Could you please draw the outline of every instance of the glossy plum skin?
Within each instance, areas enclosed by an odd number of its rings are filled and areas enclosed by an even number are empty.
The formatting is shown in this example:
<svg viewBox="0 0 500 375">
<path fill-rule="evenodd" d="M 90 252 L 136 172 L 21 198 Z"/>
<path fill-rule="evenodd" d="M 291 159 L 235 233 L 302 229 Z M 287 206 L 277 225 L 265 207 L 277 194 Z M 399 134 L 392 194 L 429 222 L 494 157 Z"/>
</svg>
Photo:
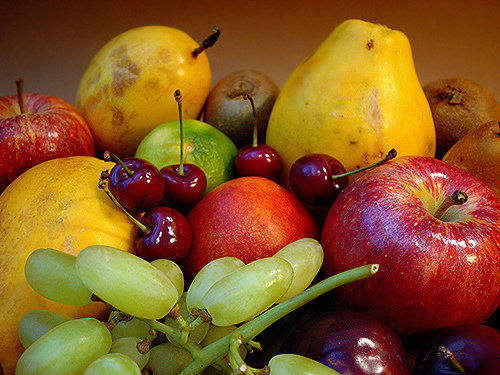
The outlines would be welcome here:
<svg viewBox="0 0 500 375">
<path fill-rule="evenodd" d="M 398 375 L 411 375 L 405 350 L 399 338 L 388 326 L 369 316 L 351 311 L 333 311 L 326 312 L 307 320 L 296 327 L 283 343 L 280 349 L 280 353 L 294 353 L 309 357 L 330 367 L 344 375 L 366 375 L 371 374 Z"/>
<path fill-rule="evenodd" d="M 123 162 L 133 173 L 130 177 L 120 164 L 116 164 L 111 170 L 109 176 L 109 189 L 114 196 L 126 210 L 133 213 L 144 212 L 158 205 L 163 197 L 165 187 L 163 178 L 159 171 L 154 165 L 147 161 L 139 158 L 130 157 L 123 160 Z"/>
<path fill-rule="evenodd" d="M 177 211 L 171 208 L 162 206 L 157 206 L 146 212 L 140 221 L 150 230 L 149 233 L 144 233 L 141 229 L 137 234 L 134 244 L 137 255 L 148 261 L 152 261 L 156 259 L 168 259 L 178 263 L 187 256 L 190 250 L 192 242 L 192 231 L 189 224 L 184 216 Z"/>
<path fill-rule="evenodd" d="M 160 204 L 166 206 L 173 208 L 185 214 L 197 203 L 198 203 L 205 194 L 207 183 L 206 175 L 199 167 L 193 164 L 183 164 L 183 175 L 179 174 L 180 165 L 173 165 L 161 168 L 160 171 L 163 177 L 165 185 L 165 192 Z"/>
<path fill-rule="evenodd" d="M 308 154 L 298 159 L 291 167 L 289 175 L 290 186 L 299 199 L 313 206 L 330 206 L 340 193 L 348 184 L 348 177 L 343 177 L 335 179 L 332 176 L 342 174 L 347 172 L 342 164 L 337 159 L 325 154 Z"/>
<path fill-rule="evenodd" d="M 433 335 L 431 339 L 423 344 L 417 356 L 414 372 L 414 375 L 435 375 L 462 374 L 459 370 L 451 365 L 450 362 L 438 355 L 439 346 L 443 346 L 451 351 L 456 359 L 465 370 L 465 374 L 484 375 L 491 375 L 500 372 L 500 332 L 492 327 L 481 325 L 456 327 L 445 330 Z"/>
<path fill-rule="evenodd" d="M 259 143 L 257 146 L 249 145 L 240 148 L 235 159 L 235 165 L 236 173 L 239 177 L 250 176 L 258 176 L 267 178 L 276 181 L 280 175 L 281 167 L 281 160 L 278 153 L 271 147 L 265 144 Z"/>
</svg>

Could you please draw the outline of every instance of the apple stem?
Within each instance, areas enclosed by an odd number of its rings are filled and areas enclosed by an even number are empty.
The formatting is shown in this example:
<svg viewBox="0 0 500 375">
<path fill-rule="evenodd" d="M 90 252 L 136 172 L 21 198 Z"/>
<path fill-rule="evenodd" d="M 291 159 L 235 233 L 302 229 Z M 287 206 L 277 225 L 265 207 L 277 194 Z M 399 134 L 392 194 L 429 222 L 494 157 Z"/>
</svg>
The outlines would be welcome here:
<svg viewBox="0 0 500 375">
<path fill-rule="evenodd" d="M 332 276 L 316 284 L 290 299 L 275 306 L 241 326 L 231 333 L 215 342 L 206 346 L 193 356 L 194 360 L 179 375 L 193 375 L 198 374 L 217 360 L 225 356 L 235 340 L 241 340 L 243 344 L 246 344 L 272 324 L 284 316 L 325 293 L 326 293 L 339 286 L 356 281 L 368 278 L 375 274 L 379 268 L 379 264 L 368 264 Z"/>
<path fill-rule="evenodd" d="M 458 360 L 457 360 L 452 351 L 445 347 L 441 345 L 438 349 L 438 356 L 449 362 L 453 367 L 456 370 L 460 373 L 465 373 L 465 370 Z"/>
<path fill-rule="evenodd" d="M 17 78 L 19 79 L 16 79 L 17 94 L 20 111 L 21 114 L 24 114 L 26 111 L 24 97 L 24 82 L 22 78 Z"/>
<path fill-rule="evenodd" d="M 333 175 L 332 177 L 333 179 L 337 179 L 355 174 L 377 166 L 385 162 L 395 158 L 397 156 L 397 152 L 393 147 L 387 154 L 384 158 L 372 164 L 356 170 L 337 175 Z"/>
<path fill-rule="evenodd" d="M 114 196 L 109 189 L 108 185 L 109 171 L 103 171 L 100 177 L 98 187 L 104 191 L 108 196 L 125 214 L 139 229 L 147 235 L 151 232 L 151 229 L 146 226 L 126 210 Z"/>
<path fill-rule="evenodd" d="M 253 147 L 257 147 L 258 143 L 258 123 L 256 115 L 255 105 L 252 96 L 249 94 L 244 94 L 243 97 L 244 100 L 249 100 L 251 104 L 252 108 L 254 122 L 253 129 L 253 140 L 252 145 Z"/>
<path fill-rule="evenodd" d="M 216 26 L 215 26 L 211 35 L 208 36 L 192 53 L 193 57 L 197 57 L 200 54 L 205 50 L 211 47 L 215 44 L 218 39 L 220 35 L 220 31 L 218 27 Z"/>
<path fill-rule="evenodd" d="M 113 161 L 119 164 L 125 171 L 129 177 L 133 175 L 135 173 L 129 169 L 119 157 L 108 150 L 106 150 L 103 155 L 103 160 L 106 161 Z"/>
<path fill-rule="evenodd" d="M 444 201 L 441 203 L 437 209 L 434 214 L 434 217 L 438 219 L 442 219 L 443 216 L 448 209 L 452 206 L 464 204 L 468 199 L 468 197 L 466 193 L 460 190 L 456 190 L 454 193 L 446 197 Z"/>
<path fill-rule="evenodd" d="M 178 106 L 179 118 L 179 127 L 180 131 L 179 135 L 180 141 L 180 154 L 179 171 L 179 175 L 184 175 L 183 162 L 184 164 L 184 149 L 183 142 L 184 138 L 183 133 L 183 126 L 182 105 L 182 95 L 179 89 L 177 89 L 174 93 L 174 97 L 176 101 Z"/>
</svg>

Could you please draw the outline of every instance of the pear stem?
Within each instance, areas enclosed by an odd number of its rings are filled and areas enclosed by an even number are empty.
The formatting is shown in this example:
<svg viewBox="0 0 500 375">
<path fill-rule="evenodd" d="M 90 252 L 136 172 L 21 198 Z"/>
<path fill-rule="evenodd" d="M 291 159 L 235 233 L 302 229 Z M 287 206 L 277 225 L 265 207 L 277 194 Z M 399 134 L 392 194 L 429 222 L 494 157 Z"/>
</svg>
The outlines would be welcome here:
<svg viewBox="0 0 500 375">
<path fill-rule="evenodd" d="M 110 190 L 109 191 L 108 182 L 109 172 L 104 170 L 101 174 L 98 187 L 103 190 L 108 196 L 125 214 L 139 229 L 147 235 L 151 232 L 151 229 L 146 226 L 126 210 L 114 196 Z"/>
<path fill-rule="evenodd" d="M 16 78 L 17 95 L 20 111 L 21 114 L 24 114 L 26 111 L 24 97 L 24 82 L 22 78 L 18 78 L 17 80 Z"/>
<path fill-rule="evenodd" d="M 356 170 L 337 175 L 333 175 L 332 177 L 333 179 L 337 179 L 355 174 L 377 166 L 389 160 L 393 159 L 397 156 L 397 152 L 393 147 L 387 154 L 384 158 L 372 164 Z"/>
<path fill-rule="evenodd" d="M 449 362 L 453 367 L 455 369 L 460 373 L 465 373 L 465 370 L 458 360 L 457 360 L 452 351 L 447 348 L 441 345 L 438 349 L 438 356 L 442 358 Z"/>
<path fill-rule="evenodd" d="M 220 31 L 218 27 L 216 26 L 215 26 L 211 35 L 208 36 L 192 53 L 193 57 L 197 57 L 200 54 L 205 50 L 211 47 L 215 44 L 218 39 L 220 35 Z"/>
<path fill-rule="evenodd" d="M 180 141 L 180 154 L 179 171 L 179 175 L 184 175 L 183 162 L 184 164 L 184 149 L 183 142 L 184 138 L 183 131 L 183 127 L 182 106 L 182 95 L 179 89 L 177 89 L 174 93 L 174 97 L 176 101 L 178 106 L 179 118 L 179 127 L 180 131 L 179 135 Z"/>
<path fill-rule="evenodd" d="M 106 150 L 103 155 L 104 162 L 105 161 L 113 161 L 119 164 L 125 171 L 129 177 L 133 175 L 134 172 L 129 169 L 119 157 L 108 150 Z"/>
<path fill-rule="evenodd" d="M 370 277 L 376 273 L 379 268 L 379 264 L 368 264 L 332 276 L 316 284 L 292 298 L 275 306 L 241 326 L 231 333 L 215 342 L 210 344 L 202 349 L 190 364 L 179 375 L 193 375 L 201 373 L 203 369 L 211 365 L 216 360 L 225 356 L 231 346 L 234 339 L 240 340 L 245 344 L 251 340 L 260 333 L 272 324 L 284 316 L 323 294 L 339 286 Z"/>
<path fill-rule="evenodd" d="M 258 143 L 258 125 L 255 106 L 252 96 L 249 94 L 244 94 L 242 99 L 248 100 L 250 101 L 252 108 L 254 122 L 253 129 L 253 140 L 252 145 L 253 147 L 257 147 Z"/>
<path fill-rule="evenodd" d="M 454 193 L 446 197 L 445 199 L 440 205 L 437 209 L 434 214 L 434 218 L 441 219 L 447 210 L 452 206 L 464 204 L 468 199 L 468 197 L 466 193 L 460 190 L 456 190 Z"/>
</svg>

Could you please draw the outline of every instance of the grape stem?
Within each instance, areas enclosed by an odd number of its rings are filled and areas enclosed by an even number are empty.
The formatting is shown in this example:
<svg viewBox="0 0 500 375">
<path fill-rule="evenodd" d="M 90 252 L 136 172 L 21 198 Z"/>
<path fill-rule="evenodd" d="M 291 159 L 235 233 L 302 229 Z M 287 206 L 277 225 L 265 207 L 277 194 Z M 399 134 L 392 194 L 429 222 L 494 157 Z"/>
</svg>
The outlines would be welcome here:
<svg viewBox="0 0 500 375">
<path fill-rule="evenodd" d="M 201 373 L 205 368 L 222 359 L 231 351 L 230 357 L 235 355 L 231 348 L 237 352 L 237 347 L 242 344 L 246 344 L 272 324 L 281 318 L 323 294 L 339 286 L 370 277 L 378 271 L 379 264 L 369 264 L 346 271 L 330 277 L 318 283 L 292 298 L 270 309 L 248 322 L 244 324 L 230 334 L 207 346 L 200 350 L 191 353 L 193 357 L 193 361 L 179 375 L 193 375 Z M 242 364 L 239 360 L 234 364 L 240 369 Z M 185 348 L 191 352 L 190 348 Z"/>
</svg>

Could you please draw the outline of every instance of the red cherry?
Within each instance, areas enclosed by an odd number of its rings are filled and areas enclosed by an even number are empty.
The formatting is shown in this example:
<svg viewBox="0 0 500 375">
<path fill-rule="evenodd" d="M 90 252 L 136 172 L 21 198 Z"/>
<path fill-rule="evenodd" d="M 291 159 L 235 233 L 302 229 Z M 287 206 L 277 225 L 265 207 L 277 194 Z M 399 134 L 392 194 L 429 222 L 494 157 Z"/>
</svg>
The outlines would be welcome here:
<svg viewBox="0 0 500 375">
<path fill-rule="evenodd" d="M 277 152 L 270 146 L 263 144 L 259 144 L 255 146 L 251 145 L 243 146 L 238 152 L 235 159 L 235 166 L 237 175 L 241 177 L 246 176 L 259 176 L 268 178 L 272 180 L 277 180 L 281 170 L 281 160 Z"/>
<path fill-rule="evenodd" d="M 300 200 L 313 206 L 327 206 L 331 205 L 341 192 L 348 184 L 348 176 L 374 167 L 388 160 L 395 158 L 397 155 L 396 149 L 391 149 L 384 158 L 368 166 L 353 171 L 347 172 L 344 166 L 337 159 L 325 154 L 308 154 L 298 159 L 292 166 L 290 170 L 289 177 L 290 184 L 293 191 Z"/>
<path fill-rule="evenodd" d="M 165 185 L 165 192 L 161 204 L 175 209 L 185 214 L 203 197 L 207 186 L 207 181 L 205 173 L 197 166 L 193 164 L 183 164 L 183 174 L 180 173 L 180 165 L 174 165 L 162 168 L 160 171 L 164 179 Z"/>
<path fill-rule="evenodd" d="M 126 210 L 134 213 L 143 212 L 157 205 L 163 197 L 165 187 L 163 178 L 160 172 L 154 165 L 147 161 L 139 158 L 132 157 L 122 160 L 108 151 L 104 155 L 104 160 L 109 161 L 115 161 L 117 164 L 113 167 L 109 173 L 109 189 L 115 197 Z"/>
<path fill-rule="evenodd" d="M 152 261 L 156 259 L 168 259 L 176 262 L 180 262 L 187 256 L 191 248 L 192 240 L 192 231 L 188 222 L 182 214 L 172 208 L 161 206 L 153 208 L 145 213 L 140 222 L 146 227 L 139 230 L 135 239 L 134 246 L 137 255 L 148 261 Z"/>
</svg>

